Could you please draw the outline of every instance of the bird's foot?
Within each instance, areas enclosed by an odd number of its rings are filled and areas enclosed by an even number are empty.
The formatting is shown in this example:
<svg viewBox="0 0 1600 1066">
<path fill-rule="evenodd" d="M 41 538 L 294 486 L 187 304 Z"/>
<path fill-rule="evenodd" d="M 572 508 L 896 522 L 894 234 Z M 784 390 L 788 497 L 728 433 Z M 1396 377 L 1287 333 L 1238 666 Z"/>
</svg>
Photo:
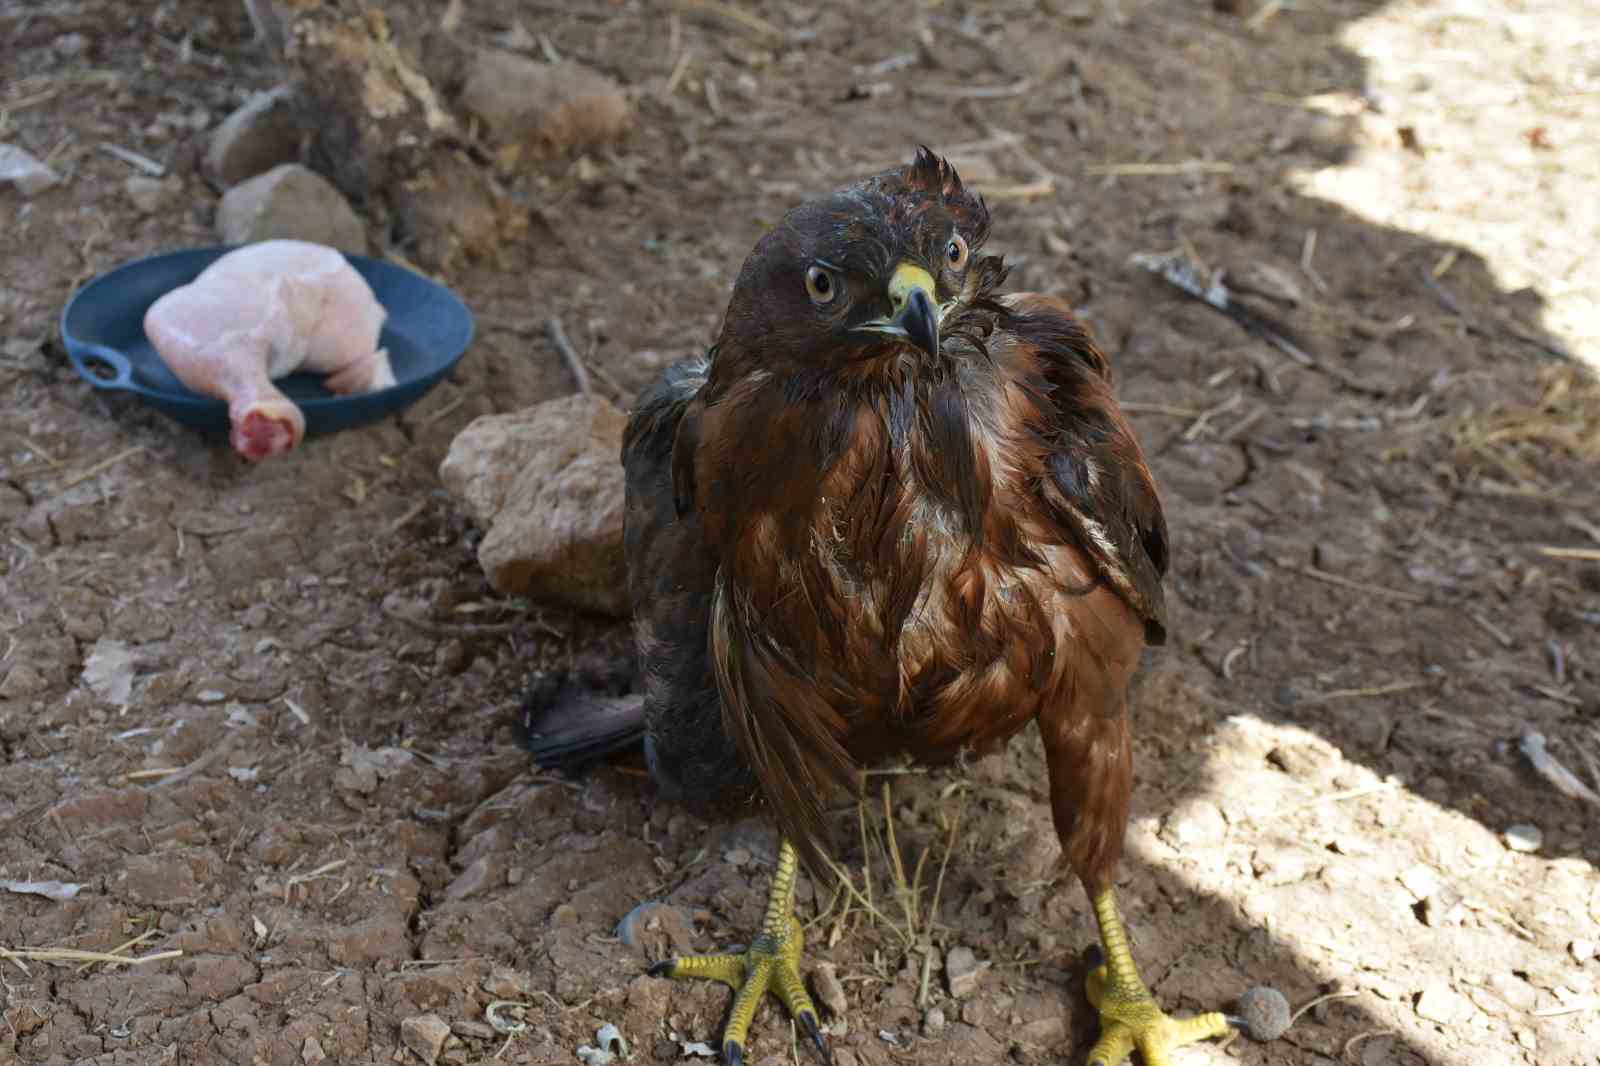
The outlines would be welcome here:
<svg viewBox="0 0 1600 1066">
<path fill-rule="evenodd" d="M 802 942 L 801 924 L 790 915 L 790 930 L 775 942 L 764 933 L 743 953 L 679 957 L 653 965 L 648 973 L 675 979 L 711 979 L 727 984 L 737 992 L 722 1040 L 723 1061 L 729 1066 L 739 1066 L 743 1062 L 750 1028 L 762 996 L 769 992 L 778 997 L 793 1018 L 803 1026 L 826 1063 L 830 1058 L 813 1003 L 803 984 L 798 965 Z"/>
<path fill-rule="evenodd" d="M 1142 982 L 1130 987 L 1114 984 L 1107 964 L 1102 961 L 1089 972 L 1086 983 L 1088 997 L 1100 1015 L 1100 1036 L 1089 1053 L 1088 1066 L 1119 1066 L 1136 1050 L 1140 1052 L 1145 1066 L 1170 1066 L 1172 1049 L 1227 1034 L 1231 1031 L 1227 1018 L 1217 1011 L 1192 1017 L 1175 1018 L 1164 1013 Z"/>
<path fill-rule="evenodd" d="M 1217 1012 L 1177 1019 L 1164 1013 L 1139 976 L 1130 949 L 1127 934 L 1112 893 L 1108 889 L 1092 899 L 1104 950 L 1097 947 L 1086 982 L 1086 993 L 1100 1015 L 1101 1032 L 1088 1057 L 1088 1066 L 1119 1066 L 1137 1049 L 1145 1066 L 1170 1066 L 1172 1049 L 1214 1037 L 1227 1036 L 1232 1030 L 1227 1017 Z"/>
<path fill-rule="evenodd" d="M 761 998 L 769 991 L 778 997 L 793 1018 L 803 1026 L 826 1064 L 832 1061 L 819 1024 L 818 1015 L 798 970 L 803 946 L 803 928 L 793 914 L 794 879 L 798 860 L 787 840 L 781 846 L 762 931 L 745 952 L 675 958 L 654 964 L 648 973 L 673 979 L 707 979 L 722 982 L 735 990 L 736 995 L 723 1036 L 722 1053 L 726 1066 L 742 1066 L 750 1029 Z"/>
</svg>

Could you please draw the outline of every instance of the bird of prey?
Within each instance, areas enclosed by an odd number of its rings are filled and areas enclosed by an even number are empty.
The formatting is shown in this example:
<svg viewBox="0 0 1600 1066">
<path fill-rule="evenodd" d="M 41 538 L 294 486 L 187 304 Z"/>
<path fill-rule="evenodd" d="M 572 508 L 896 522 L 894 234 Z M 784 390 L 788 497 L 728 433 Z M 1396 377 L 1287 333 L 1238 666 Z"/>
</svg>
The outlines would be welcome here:
<svg viewBox="0 0 1600 1066">
<path fill-rule="evenodd" d="M 983 255 L 990 212 L 947 162 L 923 148 L 911 163 L 794 208 L 756 244 L 740 271 L 719 335 L 707 356 L 670 367 L 640 395 L 625 432 L 626 555 L 643 692 L 641 729 L 650 773 L 667 794 L 722 808 L 757 800 L 782 834 L 762 930 L 743 954 L 674 958 L 651 969 L 660 976 L 722 980 L 737 991 L 722 1044 L 726 1062 L 739 1066 L 759 999 L 772 991 L 827 1053 L 799 971 L 802 931 L 792 909 L 798 862 L 819 870 L 830 849 L 824 806 L 832 787 L 855 788 L 858 768 L 899 753 L 932 763 L 991 748 L 1035 722 L 1043 738 L 1053 818 L 1066 861 L 1085 887 L 1098 923 L 1104 956 L 1087 981 L 1101 1024 L 1089 1063 L 1115 1066 L 1137 1048 L 1149 1066 L 1164 1066 L 1173 1047 L 1227 1033 L 1231 1019 L 1217 1012 L 1179 1020 L 1162 1012 L 1138 974 L 1112 888 L 1129 812 L 1131 757 L 1127 688 L 1144 646 L 1165 641 L 1162 579 L 1168 564 L 1168 532 L 1153 476 L 1114 394 L 1110 366 L 1065 302 L 1047 295 L 1000 292 L 1007 273 L 999 257 Z M 628 727 L 590 723 L 587 740 Z"/>
</svg>

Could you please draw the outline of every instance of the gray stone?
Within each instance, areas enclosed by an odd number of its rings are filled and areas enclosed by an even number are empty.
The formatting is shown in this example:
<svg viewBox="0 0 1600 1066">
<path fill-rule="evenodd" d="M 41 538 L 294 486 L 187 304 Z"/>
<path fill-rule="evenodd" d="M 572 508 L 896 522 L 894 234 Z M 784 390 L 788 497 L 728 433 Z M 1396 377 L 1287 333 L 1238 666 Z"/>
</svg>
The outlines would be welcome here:
<svg viewBox="0 0 1600 1066">
<path fill-rule="evenodd" d="M 1537 852 L 1542 845 L 1542 832 L 1537 826 L 1520 824 L 1508 827 L 1504 832 L 1505 845 L 1513 851 L 1527 853 Z"/>
<path fill-rule="evenodd" d="M 403 1044 L 430 1066 L 436 1062 L 450 1033 L 449 1025 L 437 1015 L 426 1014 L 407 1018 L 400 1023 L 400 1034 Z"/>
<path fill-rule="evenodd" d="M 980 963 L 971 949 L 964 946 L 956 946 L 945 953 L 945 971 L 949 990 L 952 996 L 958 999 L 965 999 L 975 992 L 985 971 L 989 968 L 989 963 L 985 962 Z"/>
<path fill-rule="evenodd" d="M 228 243 L 246 243 L 270 239 L 296 239 L 322 244 L 348 252 L 366 253 L 367 239 L 363 222 L 335 188 L 323 178 L 297 163 L 283 164 L 227 190 L 219 206 L 215 225 L 221 238 Z"/>
<path fill-rule="evenodd" d="M 479 548 L 479 559 L 493 587 L 503 594 L 523 595 L 616 616 L 629 614 L 622 540 L 624 481 L 619 458 L 626 417 L 605 399 L 583 393 L 543 403 L 518 414 L 480 417 L 457 436 L 439 472 L 446 489 L 463 500 L 487 532 Z"/>
<path fill-rule="evenodd" d="M 280 86 L 270 90 L 257 93 L 232 113 L 212 132 L 204 159 L 204 169 L 207 176 L 224 187 L 230 187 L 282 164 L 299 161 L 302 134 L 294 114 L 292 89 L 288 86 Z"/>
<path fill-rule="evenodd" d="M 936 1006 L 928 1009 L 923 1018 L 922 1029 L 923 1035 L 929 1038 L 936 1038 L 943 1033 L 947 1025 L 947 1018 L 943 1009 Z"/>
<path fill-rule="evenodd" d="M 129 201 L 142 214 L 153 214 L 162 209 L 182 191 L 182 180 L 175 176 L 159 179 L 143 175 L 132 175 L 125 180 L 124 189 Z"/>
<path fill-rule="evenodd" d="M 30 664 L 23 662 L 13 666 L 0 684 L 0 698 L 15 699 L 36 695 L 48 688 L 48 681 Z"/>
<path fill-rule="evenodd" d="M 0 144 L 0 184 L 8 182 L 13 184 L 24 198 L 31 197 L 61 182 L 61 177 L 29 152 L 11 144 Z"/>
</svg>

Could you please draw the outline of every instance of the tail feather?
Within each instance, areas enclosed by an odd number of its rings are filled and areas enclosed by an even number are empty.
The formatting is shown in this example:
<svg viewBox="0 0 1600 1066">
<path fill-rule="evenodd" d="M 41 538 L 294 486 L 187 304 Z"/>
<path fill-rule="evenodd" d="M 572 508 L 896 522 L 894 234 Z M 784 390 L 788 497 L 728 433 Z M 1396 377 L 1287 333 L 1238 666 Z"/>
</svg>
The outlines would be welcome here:
<svg viewBox="0 0 1600 1066">
<path fill-rule="evenodd" d="M 559 673 L 538 676 L 527 694 L 517 723 L 521 741 L 539 765 L 551 769 L 578 767 L 639 745 L 644 738 L 645 726 L 642 694 L 611 696 L 592 691 L 570 675 Z"/>
</svg>

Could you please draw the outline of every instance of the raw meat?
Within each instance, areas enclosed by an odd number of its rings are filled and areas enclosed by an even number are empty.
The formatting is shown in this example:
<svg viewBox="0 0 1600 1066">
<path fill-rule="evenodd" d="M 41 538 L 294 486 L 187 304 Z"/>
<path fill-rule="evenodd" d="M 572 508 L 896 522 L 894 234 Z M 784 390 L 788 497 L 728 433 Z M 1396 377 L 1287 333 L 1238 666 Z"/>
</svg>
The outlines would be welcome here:
<svg viewBox="0 0 1600 1066">
<path fill-rule="evenodd" d="M 336 249 L 295 240 L 272 240 L 249 245 L 221 257 L 190 283 L 163 296 L 152 305 L 144 319 L 144 331 L 167 366 L 190 390 L 228 402 L 233 448 L 250 462 L 285 453 L 301 442 L 305 426 L 303 412 L 272 383 L 298 370 L 326 374 L 325 387 L 337 394 L 367 393 L 396 384 L 387 351 L 377 346 L 386 313 L 363 278 Z"/>
</svg>

